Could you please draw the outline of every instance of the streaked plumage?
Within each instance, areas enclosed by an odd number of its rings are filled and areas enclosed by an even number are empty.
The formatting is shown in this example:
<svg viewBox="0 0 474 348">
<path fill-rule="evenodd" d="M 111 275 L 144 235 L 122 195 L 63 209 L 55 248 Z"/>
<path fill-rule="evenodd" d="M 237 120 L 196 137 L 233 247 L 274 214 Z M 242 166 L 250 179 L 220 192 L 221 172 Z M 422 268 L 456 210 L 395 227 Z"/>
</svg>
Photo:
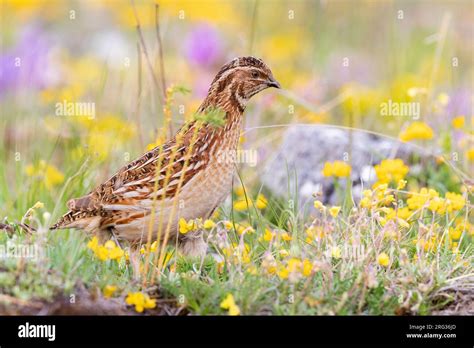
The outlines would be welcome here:
<svg viewBox="0 0 474 348">
<path fill-rule="evenodd" d="M 242 125 L 242 115 L 248 100 L 257 93 L 269 87 L 279 87 L 270 70 L 260 59 L 249 57 L 240 57 L 223 66 L 212 82 L 207 96 L 197 111 L 199 115 L 216 108 L 225 112 L 225 123 L 221 127 L 212 124 L 193 121 L 181 128 L 177 135 L 162 146 L 156 147 L 122 168 L 112 177 L 85 196 L 68 201 L 69 210 L 52 228 L 78 228 L 97 235 L 103 240 L 110 237 L 112 231 L 118 239 L 135 244 L 146 242 L 153 204 L 155 198 L 155 211 L 152 227 L 152 238 L 156 239 L 158 234 L 163 238 L 167 230 L 171 241 L 178 237 L 184 254 L 199 255 L 205 253 L 206 246 L 200 233 L 191 233 L 184 236 L 179 235 L 177 227 L 179 219 L 208 218 L 230 192 L 235 165 L 232 161 L 221 161 L 222 156 L 236 152 Z"/>
</svg>

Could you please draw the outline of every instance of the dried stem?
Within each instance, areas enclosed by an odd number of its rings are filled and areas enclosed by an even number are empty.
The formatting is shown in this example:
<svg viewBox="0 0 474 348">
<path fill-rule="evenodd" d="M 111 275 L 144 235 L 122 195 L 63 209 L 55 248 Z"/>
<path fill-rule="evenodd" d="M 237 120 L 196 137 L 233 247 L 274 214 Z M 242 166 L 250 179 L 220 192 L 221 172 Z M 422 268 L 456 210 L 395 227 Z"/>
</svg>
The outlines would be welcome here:
<svg viewBox="0 0 474 348">
<path fill-rule="evenodd" d="M 155 24 L 157 40 L 158 44 L 159 56 L 160 72 L 162 88 L 163 96 L 166 101 L 166 86 L 167 86 L 166 82 L 164 62 L 163 55 L 163 46 L 160 32 L 159 15 L 159 4 L 155 4 Z M 174 134 L 173 124 L 171 120 L 168 125 L 169 129 L 169 138 L 171 138 Z"/>
<path fill-rule="evenodd" d="M 145 42 L 142 31 L 141 32 L 141 27 L 140 23 L 134 2 L 134 0 L 130 0 L 133 8 L 134 15 L 136 19 L 137 24 L 136 27 L 142 49 L 146 59 L 147 65 L 151 75 L 153 83 L 154 84 L 157 91 L 161 90 L 160 89 L 156 76 L 154 72 Z M 163 98 L 162 94 L 158 93 L 160 102 L 163 106 Z"/>
<path fill-rule="evenodd" d="M 159 53 L 160 71 L 161 80 L 163 96 L 164 98 L 166 95 L 166 83 L 165 72 L 163 54 L 163 46 L 161 38 L 159 20 L 159 6 L 157 3 L 155 6 L 155 13 L 156 33 L 158 44 Z"/>
<path fill-rule="evenodd" d="M 137 56 L 138 60 L 137 69 L 137 75 L 138 79 L 137 84 L 138 85 L 137 90 L 137 99 L 135 109 L 135 115 L 137 127 L 139 135 L 140 147 L 142 150 L 144 147 L 144 143 L 141 124 L 140 106 L 141 102 L 142 88 L 142 69 L 141 50 L 140 45 L 141 44 L 137 43 Z"/>
</svg>

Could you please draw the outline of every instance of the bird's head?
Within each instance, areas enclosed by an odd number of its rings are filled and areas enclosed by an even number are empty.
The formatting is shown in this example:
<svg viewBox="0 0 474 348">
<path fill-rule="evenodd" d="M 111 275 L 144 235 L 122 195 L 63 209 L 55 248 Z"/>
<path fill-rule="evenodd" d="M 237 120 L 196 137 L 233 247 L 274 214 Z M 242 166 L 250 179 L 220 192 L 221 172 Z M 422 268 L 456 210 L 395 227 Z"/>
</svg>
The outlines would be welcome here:
<svg viewBox="0 0 474 348">
<path fill-rule="evenodd" d="M 261 60 L 261 59 L 250 57 L 239 57 L 224 65 L 217 74 L 210 86 L 208 97 L 209 104 L 213 104 L 224 108 L 233 107 L 242 112 L 250 98 L 256 94 L 270 87 L 281 88 L 280 84 L 277 82 L 268 66 Z"/>
</svg>

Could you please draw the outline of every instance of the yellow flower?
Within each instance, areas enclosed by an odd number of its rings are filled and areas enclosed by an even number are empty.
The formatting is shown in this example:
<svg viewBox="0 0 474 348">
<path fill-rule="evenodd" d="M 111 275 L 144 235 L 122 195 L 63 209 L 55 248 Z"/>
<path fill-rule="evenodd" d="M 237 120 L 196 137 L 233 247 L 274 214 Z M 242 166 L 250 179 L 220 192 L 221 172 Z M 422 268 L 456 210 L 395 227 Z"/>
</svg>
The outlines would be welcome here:
<svg viewBox="0 0 474 348">
<path fill-rule="evenodd" d="M 109 298 L 113 296 L 113 295 L 117 289 L 117 287 L 113 285 L 106 285 L 103 290 L 103 293 L 105 298 Z"/>
<path fill-rule="evenodd" d="M 332 176 L 333 174 L 333 164 L 329 162 L 326 162 L 324 165 L 322 172 L 323 176 L 328 177 Z"/>
<path fill-rule="evenodd" d="M 314 203 L 314 207 L 319 210 L 321 211 L 324 210 L 325 207 L 324 206 L 322 202 L 318 200 L 317 199 Z"/>
<path fill-rule="evenodd" d="M 164 141 L 163 137 L 159 136 L 154 142 L 150 143 L 146 146 L 146 151 L 149 151 L 157 147 L 162 145 L 164 142 Z"/>
<path fill-rule="evenodd" d="M 44 203 L 43 203 L 39 201 L 38 201 L 33 205 L 32 209 L 40 209 L 44 208 Z"/>
<path fill-rule="evenodd" d="M 429 239 L 427 239 L 421 238 L 421 239 L 417 241 L 415 240 L 416 245 L 421 248 L 425 251 L 436 251 L 437 247 L 437 238 L 438 237 L 434 236 Z"/>
<path fill-rule="evenodd" d="M 386 184 L 390 184 L 392 182 L 397 182 L 400 186 L 400 181 L 404 179 L 410 168 L 404 164 L 403 160 L 397 158 L 395 159 L 388 159 L 382 160 L 380 164 L 376 165 L 374 168 L 378 179 L 378 183 Z"/>
<path fill-rule="evenodd" d="M 233 306 L 229 308 L 229 312 L 228 312 L 230 316 L 236 316 L 240 315 L 240 308 L 236 305 L 234 306 Z"/>
<path fill-rule="evenodd" d="M 148 294 L 144 294 L 140 292 L 131 293 L 131 292 L 127 294 L 126 303 L 128 305 L 134 305 L 137 312 L 141 313 L 146 309 L 151 309 L 156 307 L 156 300 L 150 298 Z"/>
<path fill-rule="evenodd" d="M 206 229 L 210 229 L 214 228 L 216 224 L 215 223 L 215 222 L 209 219 L 208 219 L 204 221 L 203 227 Z"/>
<path fill-rule="evenodd" d="M 472 162 L 474 162 L 474 148 L 473 148 L 471 149 L 470 149 L 466 152 L 468 160 Z"/>
<path fill-rule="evenodd" d="M 34 177 L 42 180 L 44 184 L 47 189 L 51 189 L 55 186 L 61 184 L 64 180 L 64 176 L 55 166 L 48 164 L 42 159 L 37 165 L 28 165 L 25 169 L 27 176 Z"/>
<path fill-rule="evenodd" d="M 255 231 L 253 227 L 246 224 L 237 224 L 236 222 L 236 230 L 239 235 L 242 235 L 244 232 L 248 234 L 250 233 L 254 233 Z"/>
<path fill-rule="evenodd" d="M 124 251 L 117 245 L 116 245 L 114 241 L 110 240 L 108 240 L 104 245 L 104 246 L 107 251 L 107 258 L 113 260 L 117 260 L 121 259 L 124 255 Z"/>
<path fill-rule="evenodd" d="M 406 220 L 399 218 L 401 219 L 397 219 L 397 221 L 401 227 L 406 228 L 408 229 L 410 226 L 410 225 Z"/>
<path fill-rule="evenodd" d="M 115 244 L 115 242 L 111 240 L 107 241 L 104 245 L 100 245 L 97 238 L 95 236 L 88 242 L 87 247 L 92 250 L 97 258 L 102 261 L 105 261 L 110 259 L 119 261 L 123 257 L 125 253 L 119 246 Z"/>
<path fill-rule="evenodd" d="M 245 196 L 245 193 L 246 191 L 243 186 L 241 186 L 237 187 L 234 191 L 235 192 L 237 196 Z"/>
<path fill-rule="evenodd" d="M 411 227 L 407 221 L 412 214 L 408 207 L 402 207 L 404 208 L 399 208 L 396 210 L 392 208 L 384 208 L 387 209 L 385 219 L 381 221 L 382 226 L 384 226 L 386 222 L 386 221 L 393 220 L 397 222 L 401 227 L 409 229 L 407 228 Z"/>
<path fill-rule="evenodd" d="M 80 118 L 74 118 L 74 122 L 80 125 L 87 133 L 85 137 L 88 152 L 96 157 L 100 161 L 104 161 L 115 148 L 131 139 L 135 133 L 135 128 L 134 124 L 130 123 L 115 115 L 105 114 L 96 119 Z"/>
<path fill-rule="evenodd" d="M 157 249 L 158 245 L 158 243 L 159 242 L 155 241 L 150 245 L 150 253 L 154 253 Z M 141 255 L 142 254 L 146 254 L 147 252 L 147 251 L 145 247 L 146 246 L 142 246 L 140 250 Z"/>
<path fill-rule="evenodd" d="M 324 234 L 323 228 L 319 226 L 311 226 L 307 228 L 305 232 L 307 236 L 305 241 L 310 244 L 315 238 L 319 238 L 319 239 L 323 238 Z"/>
<path fill-rule="evenodd" d="M 279 275 L 280 279 L 284 279 L 283 280 L 288 278 L 289 276 L 289 270 L 287 268 L 283 267 L 281 267 L 278 273 L 278 277 Z"/>
<path fill-rule="evenodd" d="M 331 257 L 335 259 L 340 259 L 341 257 L 341 249 L 339 247 L 335 246 L 336 247 L 332 247 L 331 252 Z"/>
<path fill-rule="evenodd" d="M 467 220 L 463 220 L 463 218 L 461 218 L 456 221 L 457 222 L 456 229 L 457 229 L 463 232 L 466 231 L 470 236 L 474 236 L 474 225 L 469 223 Z"/>
<path fill-rule="evenodd" d="M 234 209 L 237 211 L 243 211 L 247 210 L 250 205 L 249 205 L 248 201 L 244 198 L 245 199 L 241 199 L 234 201 Z"/>
<path fill-rule="evenodd" d="M 257 275 L 258 274 L 258 270 L 256 266 L 254 265 L 250 265 L 246 270 L 249 274 L 253 275 Z"/>
<path fill-rule="evenodd" d="M 361 208 L 365 208 L 370 209 L 377 207 L 379 205 L 381 206 L 388 205 L 394 201 L 394 197 L 388 189 L 388 184 L 384 183 L 384 184 L 379 181 L 373 185 L 374 190 L 363 190 L 363 197 L 360 202 Z"/>
<path fill-rule="evenodd" d="M 225 222 L 223 223 L 226 230 L 231 230 L 234 226 L 233 222 L 226 220 L 227 221 L 223 221 Z"/>
<path fill-rule="evenodd" d="M 302 272 L 303 276 L 307 277 L 311 275 L 312 270 L 313 266 L 311 262 L 307 259 L 304 259 L 303 262 L 303 268 Z"/>
<path fill-rule="evenodd" d="M 372 197 L 373 195 L 373 191 L 367 189 L 363 191 L 363 197 L 360 202 L 360 206 L 363 208 L 371 209 L 374 204 Z"/>
<path fill-rule="evenodd" d="M 404 189 L 407 183 L 407 181 L 406 180 L 400 179 L 398 182 L 397 186 L 397 190 L 401 190 Z"/>
<path fill-rule="evenodd" d="M 268 242 L 270 242 L 273 238 L 275 234 L 275 233 L 270 230 L 271 229 L 266 228 L 264 234 L 263 239 Z"/>
<path fill-rule="evenodd" d="M 454 228 L 450 227 L 449 230 L 449 237 L 453 240 L 459 240 L 462 234 L 462 229 Z"/>
<path fill-rule="evenodd" d="M 288 232 L 285 232 L 281 234 L 282 239 L 285 241 L 291 241 L 292 239 L 292 238 L 289 234 Z"/>
<path fill-rule="evenodd" d="M 302 264 L 300 260 L 297 258 L 292 258 L 288 260 L 288 262 L 287 267 L 288 271 L 292 272 L 296 272 L 300 270 Z"/>
<path fill-rule="evenodd" d="M 433 197 L 433 198 L 429 200 L 428 209 L 432 211 L 433 213 L 444 214 L 446 210 L 446 203 L 444 199 L 439 197 Z"/>
<path fill-rule="evenodd" d="M 108 254 L 109 259 L 114 260 L 120 260 L 124 255 L 124 251 L 118 246 L 114 245 L 114 247 L 113 248 L 109 250 L 109 256 Z"/>
<path fill-rule="evenodd" d="M 342 161 L 335 161 L 333 162 L 326 162 L 322 171 L 323 176 L 328 177 L 332 176 L 339 177 L 346 177 L 350 175 L 351 171 L 351 166 L 346 163 Z"/>
<path fill-rule="evenodd" d="M 240 309 L 236 304 L 233 295 L 229 293 L 224 300 L 220 303 L 220 308 L 228 310 L 228 315 L 235 316 L 240 315 Z"/>
<path fill-rule="evenodd" d="M 266 208 L 268 202 L 266 198 L 263 194 L 259 194 L 257 197 L 256 204 L 257 209 L 261 210 Z"/>
<path fill-rule="evenodd" d="M 444 199 L 440 197 L 438 192 L 433 189 L 422 188 L 419 193 L 412 192 L 410 198 L 407 199 L 408 208 L 412 210 L 420 209 L 426 207 L 434 213 L 443 214 L 447 211 L 450 213 L 456 211 L 463 209 L 465 205 L 465 198 L 460 194 L 449 192 L 447 192 Z"/>
<path fill-rule="evenodd" d="M 109 250 L 112 250 L 116 245 L 114 241 L 110 240 L 108 240 L 104 245 L 105 248 Z"/>
<path fill-rule="evenodd" d="M 108 249 L 101 245 L 99 245 L 95 252 L 96 257 L 100 260 L 102 261 L 106 261 L 108 259 L 109 251 Z"/>
<path fill-rule="evenodd" d="M 438 193 L 434 190 L 430 189 L 429 192 L 427 188 L 421 188 L 419 192 L 419 193 L 414 192 L 410 192 L 410 196 L 407 200 L 407 202 L 409 209 L 414 210 L 420 209 L 423 208 L 430 198 L 438 197 Z"/>
<path fill-rule="evenodd" d="M 385 253 L 383 252 L 379 254 L 377 260 L 380 266 L 387 267 L 390 263 L 390 259 L 388 255 Z"/>
<path fill-rule="evenodd" d="M 377 89 L 369 88 L 363 85 L 355 83 L 347 83 L 342 86 L 340 93 L 346 96 L 346 97 L 342 104 L 342 107 L 345 114 L 357 114 L 364 115 L 373 112 L 380 105 L 381 99 L 381 94 Z"/>
<path fill-rule="evenodd" d="M 464 197 L 460 194 L 449 192 L 448 191 L 445 195 L 447 207 L 447 211 L 449 212 L 461 210 L 465 205 L 466 202 Z"/>
<path fill-rule="evenodd" d="M 405 130 L 401 132 L 399 136 L 400 140 L 407 142 L 413 140 L 428 140 L 433 138 L 433 131 L 430 126 L 423 122 L 416 121 L 410 124 Z"/>
<path fill-rule="evenodd" d="M 98 248 L 99 245 L 98 240 L 96 236 L 95 236 L 88 242 L 87 246 L 89 249 L 95 252 Z"/>
<path fill-rule="evenodd" d="M 87 138 L 88 151 L 93 155 L 100 161 L 105 160 L 113 149 L 116 144 L 115 141 L 116 137 L 111 135 L 107 133 L 103 133 L 96 130 L 92 130 L 89 134 Z"/>
<path fill-rule="evenodd" d="M 301 35 L 301 31 L 296 29 L 286 32 L 281 32 L 281 34 L 272 35 L 268 36 L 268 38 L 262 42 L 262 53 L 276 60 L 284 61 L 288 61 L 292 57 L 300 52 L 297 44 L 294 39 L 295 35 Z"/>
<path fill-rule="evenodd" d="M 234 201 L 234 209 L 237 211 L 244 211 L 248 209 L 248 208 L 252 206 L 251 202 L 248 201 L 245 197 L 246 196 L 240 196 L 241 198 L 237 199 L 239 200 Z M 263 194 L 259 194 L 255 202 L 255 207 L 260 210 L 265 209 L 268 203 L 268 202 L 266 198 Z"/>
<path fill-rule="evenodd" d="M 341 209 L 341 207 L 339 206 L 334 206 L 329 209 L 329 211 L 330 215 L 335 218 L 339 213 Z"/>
<path fill-rule="evenodd" d="M 464 127 L 465 123 L 465 117 L 463 116 L 458 116 L 454 118 L 453 118 L 451 123 L 452 123 L 453 128 L 458 129 L 460 129 Z"/>
<path fill-rule="evenodd" d="M 398 209 L 397 214 L 398 217 L 404 220 L 408 220 L 411 217 L 412 213 L 408 207 L 403 207 Z"/>
<path fill-rule="evenodd" d="M 180 218 L 179 223 L 179 231 L 181 234 L 185 234 L 195 229 L 195 223 L 193 220 L 189 220 L 187 223 L 186 220 L 184 218 Z"/>
</svg>

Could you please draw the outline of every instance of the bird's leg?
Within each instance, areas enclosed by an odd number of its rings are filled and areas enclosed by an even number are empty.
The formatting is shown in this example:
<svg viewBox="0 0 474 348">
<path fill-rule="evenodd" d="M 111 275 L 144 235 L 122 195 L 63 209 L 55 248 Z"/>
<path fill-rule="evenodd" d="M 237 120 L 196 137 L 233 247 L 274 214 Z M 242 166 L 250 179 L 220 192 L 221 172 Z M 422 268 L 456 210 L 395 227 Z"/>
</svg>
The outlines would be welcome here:
<svg viewBox="0 0 474 348">
<path fill-rule="evenodd" d="M 203 232 L 204 231 L 200 230 L 190 232 L 182 237 L 181 241 L 179 246 L 182 253 L 187 256 L 194 257 L 205 257 L 207 250 L 207 244 L 204 240 L 203 236 Z"/>
<path fill-rule="evenodd" d="M 111 227 L 110 229 L 110 233 L 112 237 L 112 238 L 118 246 L 122 249 L 123 249 L 117 237 L 116 231 L 117 232 L 115 228 Z"/>
<path fill-rule="evenodd" d="M 134 280 L 139 280 L 140 278 L 140 253 L 138 249 L 131 247 L 129 253 L 129 257 L 130 263 L 132 267 L 133 276 Z"/>
</svg>

